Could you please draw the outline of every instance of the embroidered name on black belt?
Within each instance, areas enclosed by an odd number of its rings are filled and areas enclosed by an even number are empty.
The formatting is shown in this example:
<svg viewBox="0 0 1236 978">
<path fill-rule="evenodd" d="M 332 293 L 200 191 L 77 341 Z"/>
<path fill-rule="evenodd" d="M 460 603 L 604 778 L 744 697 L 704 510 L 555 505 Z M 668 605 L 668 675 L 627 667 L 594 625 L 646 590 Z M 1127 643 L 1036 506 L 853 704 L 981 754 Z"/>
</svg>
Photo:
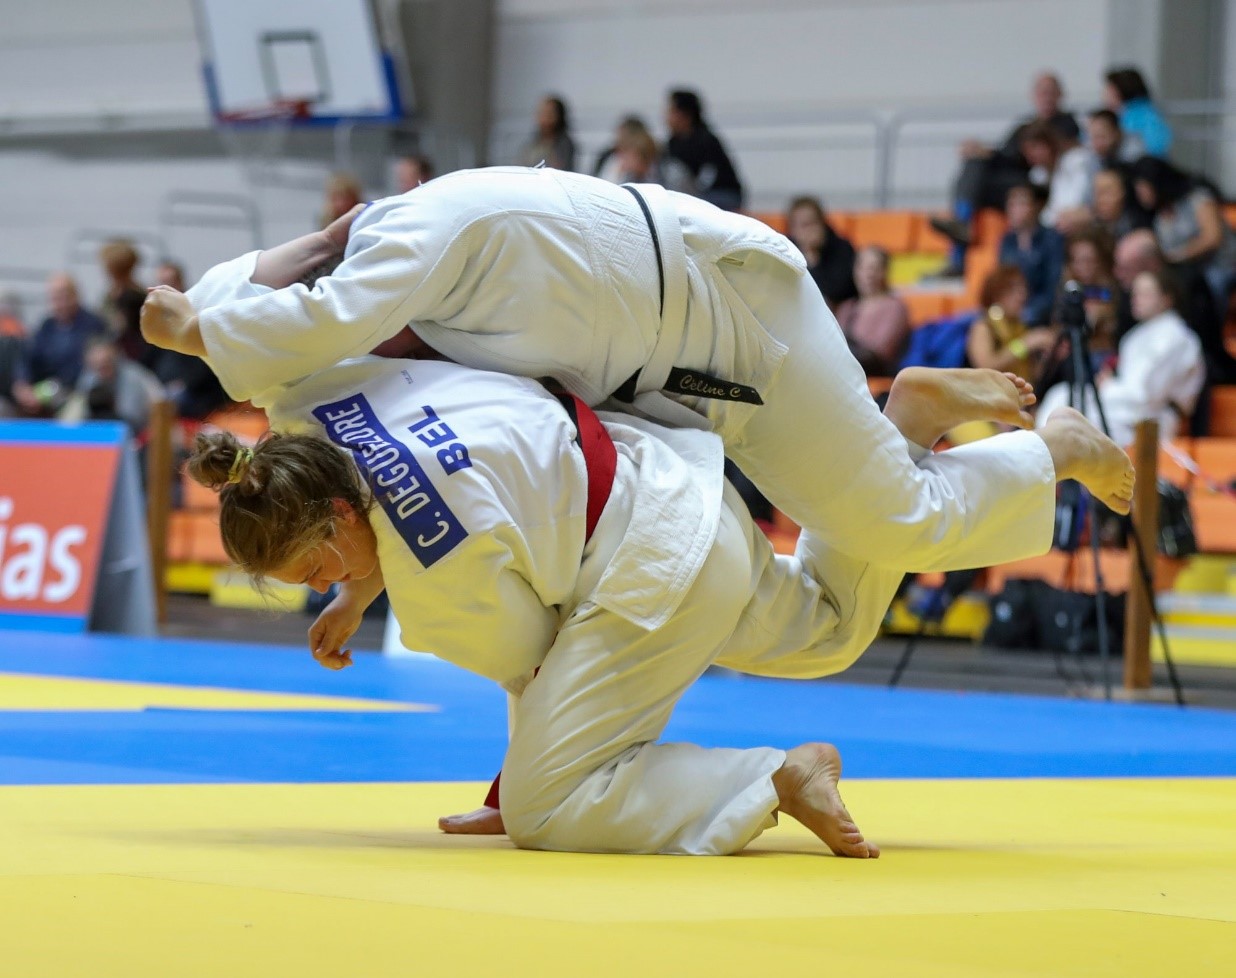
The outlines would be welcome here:
<svg viewBox="0 0 1236 978">
<path fill-rule="evenodd" d="M 698 371 L 672 368 L 663 389 L 668 392 L 685 395 L 760 405 L 764 403 L 758 392 L 754 388 L 721 379 Z"/>
</svg>

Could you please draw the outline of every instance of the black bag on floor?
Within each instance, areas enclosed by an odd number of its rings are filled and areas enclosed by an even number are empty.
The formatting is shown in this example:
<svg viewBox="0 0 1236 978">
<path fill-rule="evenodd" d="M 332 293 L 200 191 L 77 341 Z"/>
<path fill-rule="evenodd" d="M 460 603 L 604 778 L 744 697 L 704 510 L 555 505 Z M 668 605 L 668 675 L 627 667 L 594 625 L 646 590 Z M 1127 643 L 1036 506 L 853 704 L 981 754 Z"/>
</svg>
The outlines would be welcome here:
<svg viewBox="0 0 1236 978">
<path fill-rule="evenodd" d="M 1094 594 L 1065 591 L 1043 584 L 1043 589 L 1037 597 L 1034 613 L 1037 626 L 1039 647 L 1045 650 L 1077 654 L 1099 653 L 1098 623 L 1096 603 Z M 1122 655 L 1124 630 L 1125 594 L 1106 593 L 1105 604 L 1109 654 Z"/>
<path fill-rule="evenodd" d="M 992 647 L 1010 649 L 1034 649 L 1038 647 L 1038 628 L 1034 610 L 1038 599 L 1037 593 L 1048 586 L 1043 581 L 1022 579 L 1009 579 L 1000 593 L 990 599 L 991 618 L 982 638 L 982 644 Z"/>
<path fill-rule="evenodd" d="M 1041 580 L 1009 579 L 1000 593 L 990 600 L 991 618 L 982 640 L 983 644 L 994 648 L 1053 651 L 1086 654 L 1099 652 L 1096 604 L 1093 594 L 1071 592 L 1055 588 Z M 1107 593 L 1105 601 L 1109 652 L 1114 655 L 1122 654 L 1126 595 Z"/>
</svg>

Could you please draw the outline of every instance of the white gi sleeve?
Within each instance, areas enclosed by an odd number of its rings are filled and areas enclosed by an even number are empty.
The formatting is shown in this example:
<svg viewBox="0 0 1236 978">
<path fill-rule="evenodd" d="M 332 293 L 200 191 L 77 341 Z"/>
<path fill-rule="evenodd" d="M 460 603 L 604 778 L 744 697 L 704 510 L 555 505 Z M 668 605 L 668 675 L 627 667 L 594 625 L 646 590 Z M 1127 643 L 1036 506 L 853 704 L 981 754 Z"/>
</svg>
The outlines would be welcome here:
<svg viewBox="0 0 1236 978">
<path fill-rule="evenodd" d="M 300 284 L 201 310 L 198 317 L 207 358 L 229 395 L 238 400 L 250 400 L 271 387 L 288 384 L 349 357 L 367 352 L 398 332 L 412 319 L 435 319 L 460 272 L 463 256 L 456 257 L 449 246 L 458 233 L 456 225 L 415 219 L 415 208 L 407 207 L 397 233 L 380 232 L 376 226 L 353 227 L 345 259 L 331 275 L 318 280 L 312 289 Z"/>
<path fill-rule="evenodd" d="M 388 592 L 401 627 L 403 644 L 410 649 L 426 652 L 501 683 L 511 683 L 540 666 L 559 629 L 559 609 L 544 602 L 512 549 L 495 533 L 472 536 L 443 561 L 405 586 L 393 586 L 388 576 Z"/>
</svg>

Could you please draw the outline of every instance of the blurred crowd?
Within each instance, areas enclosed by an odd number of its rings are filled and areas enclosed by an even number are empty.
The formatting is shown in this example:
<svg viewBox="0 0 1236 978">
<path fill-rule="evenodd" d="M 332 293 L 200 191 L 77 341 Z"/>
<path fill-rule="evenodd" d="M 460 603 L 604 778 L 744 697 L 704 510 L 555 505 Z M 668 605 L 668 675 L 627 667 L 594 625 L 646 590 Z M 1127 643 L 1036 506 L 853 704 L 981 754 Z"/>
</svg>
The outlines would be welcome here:
<svg viewBox="0 0 1236 978">
<path fill-rule="evenodd" d="M 1018 372 L 1035 383 L 1045 401 L 1051 387 L 1070 379 L 1069 343 L 1061 340 L 1067 283 L 1074 283 L 1100 396 L 1119 422 L 1157 415 L 1170 433 L 1185 423 L 1205 425 L 1197 413 L 1205 384 L 1236 383 L 1236 363 L 1223 345 L 1229 298 L 1236 276 L 1236 239 L 1224 216 L 1222 196 L 1216 185 L 1169 162 L 1173 133 L 1137 69 L 1123 66 L 1105 73 L 1103 104 L 1079 114 L 1069 108 L 1059 79 L 1047 71 L 1032 80 L 1029 110 L 998 144 L 963 141 L 950 212 L 931 221 L 953 243 L 947 266 L 934 275 L 938 285 L 965 274 L 973 256 L 973 230 L 981 210 L 1000 211 L 1004 219 L 993 268 L 983 277 L 974 309 L 919 329 L 889 279 L 897 258 L 878 247 L 857 247 L 835 228 L 818 193 L 798 195 L 787 204 L 784 224 L 865 372 L 886 378 L 907 364 L 983 366 Z M 47 318 L 27 325 L 13 297 L 0 295 L 0 417 L 119 418 L 140 434 L 153 399 L 169 398 L 184 419 L 203 419 L 228 399 L 201 361 L 146 346 L 137 327 L 146 284 L 185 285 L 182 267 L 163 260 L 143 277 L 134 243 L 118 239 L 105 244 L 98 255 L 108 288 L 86 304 L 69 274 L 56 272 L 47 282 Z M 660 138 L 648 121 L 632 114 L 618 120 L 611 143 L 593 160 L 581 160 L 565 99 L 549 94 L 536 107 L 533 129 L 515 162 L 587 171 L 612 182 L 655 182 L 735 211 L 744 207 L 744 189 L 735 160 L 710 122 L 700 93 L 679 88 L 666 93 Z M 318 225 L 324 227 L 367 197 L 358 179 L 339 172 L 328 179 Z M 391 189 L 407 193 L 435 176 L 433 161 L 421 154 L 393 160 Z"/>
</svg>

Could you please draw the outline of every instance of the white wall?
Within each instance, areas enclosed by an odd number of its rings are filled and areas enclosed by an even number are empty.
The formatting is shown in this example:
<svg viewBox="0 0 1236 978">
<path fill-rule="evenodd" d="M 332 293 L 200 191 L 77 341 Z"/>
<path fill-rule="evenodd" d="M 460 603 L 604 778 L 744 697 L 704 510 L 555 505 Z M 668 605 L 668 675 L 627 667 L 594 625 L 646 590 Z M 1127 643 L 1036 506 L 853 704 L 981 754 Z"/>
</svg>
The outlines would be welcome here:
<svg viewBox="0 0 1236 978">
<path fill-rule="evenodd" d="M 1025 107 L 1031 75 L 1045 67 L 1057 70 L 1077 104 L 1088 106 L 1096 100 L 1107 55 L 1112 0 L 826 0 L 813 3 L 771 0 L 756 5 L 715 0 L 670 0 L 648 4 L 618 0 L 501 0 L 495 92 L 496 155 L 510 157 L 529 130 L 532 106 L 548 90 L 563 93 L 576 113 L 579 138 L 591 153 L 604 144 L 617 117 L 633 110 L 659 123 L 666 89 L 685 84 L 703 92 L 716 126 L 732 146 L 757 206 L 779 206 L 795 189 L 821 189 L 841 202 L 862 200 L 871 189 L 872 123 L 838 128 L 825 120 L 848 111 L 887 115 L 904 108 L 921 112 L 960 105 L 993 107 L 974 135 L 993 135 L 1006 127 L 1010 111 Z M 906 134 L 917 147 L 898 170 L 903 200 L 941 199 L 953 162 L 957 128 L 917 125 Z"/>
</svg>

